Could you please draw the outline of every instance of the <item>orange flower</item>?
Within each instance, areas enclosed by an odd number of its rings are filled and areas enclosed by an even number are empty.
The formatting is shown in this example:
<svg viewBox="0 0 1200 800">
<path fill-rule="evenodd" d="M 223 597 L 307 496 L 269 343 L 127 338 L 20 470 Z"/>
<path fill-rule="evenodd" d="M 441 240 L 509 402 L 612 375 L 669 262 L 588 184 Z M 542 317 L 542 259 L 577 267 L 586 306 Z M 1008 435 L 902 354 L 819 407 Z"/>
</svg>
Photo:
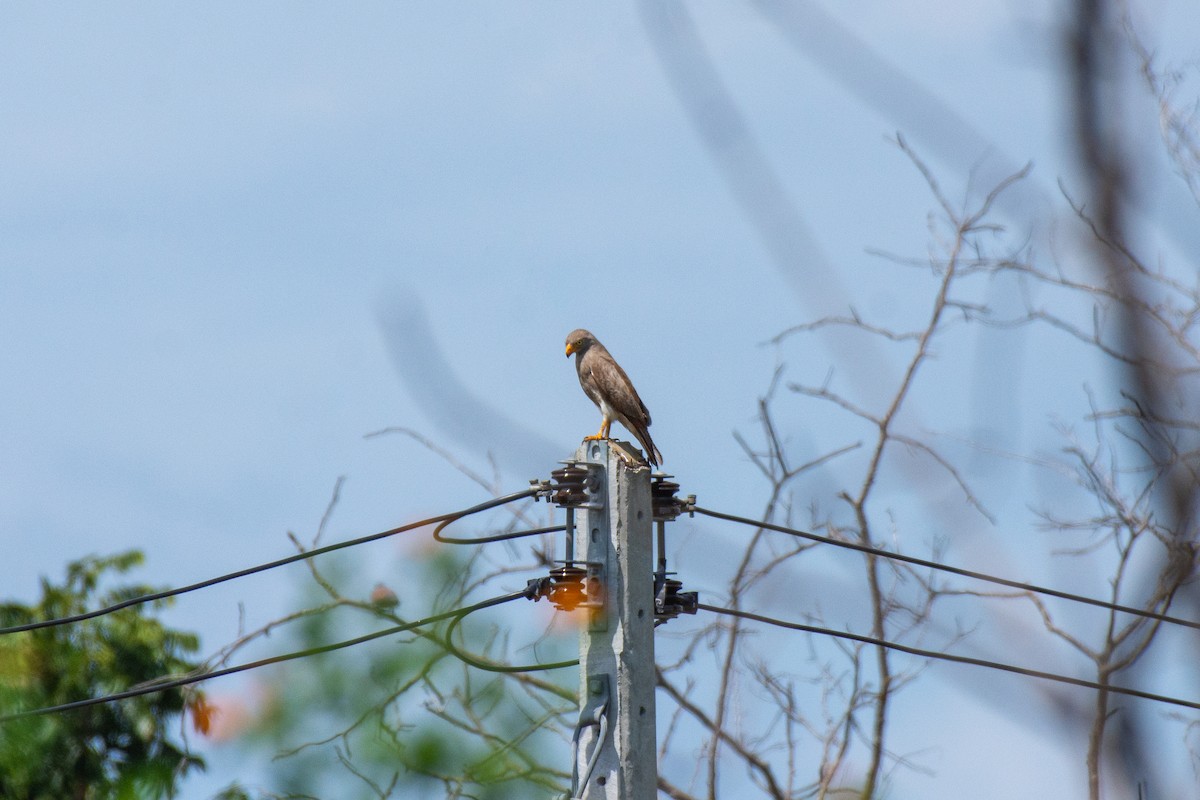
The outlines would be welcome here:
<svg viewBox="0 0 1200 800">
<path fill-rule="evenodd" d="M 209 736 L 212 728 L 213 720 L 218 712 L 217 707 L 209 703 L 205 695 L 201 692 L 196 692 L 188 702 L 187 709 L 191 713 L 193 727 L 196 732 L 204 736 Z"/>
</svg>

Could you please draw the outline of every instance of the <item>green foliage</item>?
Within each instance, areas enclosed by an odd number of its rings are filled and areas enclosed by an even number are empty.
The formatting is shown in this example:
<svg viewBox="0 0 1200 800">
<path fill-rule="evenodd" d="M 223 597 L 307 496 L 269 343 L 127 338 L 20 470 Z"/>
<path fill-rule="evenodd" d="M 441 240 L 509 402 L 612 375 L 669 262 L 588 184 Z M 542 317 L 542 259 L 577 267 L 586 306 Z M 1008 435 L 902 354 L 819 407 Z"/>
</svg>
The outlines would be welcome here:
<svg viewBox="0 0 1200 800">
<path fill-rule="evenodd" d="M 0 723 L 0 797 L 10 800 L 139 800 L 172 796 L 180 779 L 192 768 L 203 768 L 203 762 L 173 741 L 170 735 L 185 709 L 185 694 L 176 690 L 69 711 Z M 54 705 L 120 691 L 164 675 L 186 673 L 197 666 L 186 658 L 200 646 L 195 635 L 169 629 L 152 617 L 144 604 L 91 620 L 0 637 L 0 714 Z M 112 573 L 124 573 L 143 562 L 141 552 L 131 551 L 107 557 L 90 557 L 68 564 L 65 583 L 56 585 L 43 578 L 41 601 L 31 607 L 12 602 L 0 605 L 0 625 L 8 626 L 72 615 L 153 591 L 147 586 L 131 586 L 101 591 L 102 580 Z"/>
<path fill-rule="evenodd" d="M 284 797 L 355 798 L 471 797 L 492 800 L 556 797 L 569 781 L 569 727 L 577 710 L 573 698 L 576 670 L 522 676 L 497 674 L 464 667 L 440 643 L 445 624 L 434 630 L 408 634 L 284 665 L 263 679 L 267 695 L 259 717 L 243 744 L 264 754 L 257 762 L 272 764 L 274 790 Z M 316 576 L 319 594 L 307 596 L 304 606 L 320 610 L 297 621 L 282 651 L 318 646 L 431 614 L 408 608 L 437 593 L 439 608 L 463 606 L 460 593 L 475 574 L 472 565 L 442 549 L 406 563 L 415 577 L 398 606 L 370 602 L 360 577 L 366 570 L 351 558 L 325 560 Z M 502 660 L 501 642 L 468 633 L 491 631 L 493 623 L 526 620 L 533 609 L 520 600 L 504 612 L 482 613 L 468 622 L 467 648 Z M 563 641 L 573 652 L 575 639 L 572 632 Z"/>
</svg>

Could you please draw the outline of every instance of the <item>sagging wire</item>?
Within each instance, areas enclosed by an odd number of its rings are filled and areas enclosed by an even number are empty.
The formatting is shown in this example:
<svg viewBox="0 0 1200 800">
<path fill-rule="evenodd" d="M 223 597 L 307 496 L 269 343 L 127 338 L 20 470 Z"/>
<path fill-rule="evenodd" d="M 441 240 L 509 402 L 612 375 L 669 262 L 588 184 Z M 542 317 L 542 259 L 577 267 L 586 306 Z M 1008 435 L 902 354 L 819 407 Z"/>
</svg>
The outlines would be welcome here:
<svg viewBox="0 0 1200 800">
<path fill-rule="evenodd" d="M 566 547 L 569 561 L 574 548 L 574 511 L 576 507 L 585 505 L 588 499 L 588 487 L 589 475 L 586 463 L 571 461 L 563 462 L 566 466 L 551 473 L 553 483 L 549 481 L 532 480 L 530 485 L 536 499 L 544 497 L 564 508 L 566 515 L 565 524 L 470 538 L 444 536 L 443 531 L 461 517 L 441 522 L 433 531 L 433 538 L 442 543 L 461 545 L 475 545 L 510 540 L 523 537 L 562 531 L 566 533 Z"/>
<path fill-rule="evenodd" d="M 524 596 L 524 591 L 487 600 L 462 608 L 444 612 L 347 640 L 210 671 L 173 678 L 165 678 L 146 683 L 121 692 L 40 708 L 0 715 L 0 723 L 36 716 L 68 711 L 175 689 L 212 679 L 311 656 L 338 650 L 388 636 L 402 633 L 468 614 L 474 611 Z"/>
<path fill-rule="evenodd" d="M 903 554 L 850 541 L 836 539 L 809 532 L 755 519 L 720 512 L 693 505 L 685 507 L 684 511 L 782 533 L 816 542 L 877 556 L 888 559 L 1037 594 L 1049 596 L 1200 630 L 1200 622 L 1185 619 L 1050 588 L 1000 577 Z"/>
<path fill-rule="evenodd" d="M 564 466 L 551 472 L 551 481 L 532 479 L 530 491 L 535 499 L 544 499 L 563 508 L 565 513 L 565 524 L 475 537 L 452 537 L 444 535 L 445 529 L 462 517 L 446 520 L 437 525 L 433 532 L 435 540 L 445 544 L 476 545 L 548 533 L 565 532 L 563 558 L 554 562 L 557 566 L 551 569 L 547 577 L 530 581 L 525 591 L 514 595 L 536 600 L 546 596 L 558 610 L 572 611 L 578 608 L 594 608 L 601 604 L 595 587 L 590 592 L 589 568 L 593 563 L 578 561 L 575 557 L 576 510 L 582 508 L 599 508 L 594 499 L 598 486 L 598 478 L 594 471 L 598 467 L 589 463 L 571 460 L 563 462 Z M 505 668 L 480 660 L 460 651 L 448 640 L 446 645 L 462 660 L 479 668 L 495 671 L 526 671 L 525 667 Z M 575 665 L 578 661 L 533 667 L 538 669 Z M 448 635 L 462 621 L 457 618 L 450 626 Z"/>
<path fill-rule="evenodd" d="M 983 667 L 1035 678 L 1134 697 L 1194 709 L 1200 709 L 1200 702 L 1160 695 L 1134 689 L 1051 673 L 983 659 L 923 649 L 869 636 L 800 623 L 786 621 L 750 612 L 713 606 L 701 603 L 697 608 L 709 612 L 742 618 L 793 630 L 845 639 L 871 645 L 925 658 Z"/>
<path fill-rule="evenodd" d="M 455 630 L 465 617 L 477 611 L 509 602 L 521 598 L 537 601 L 544 597 L 551 597 L 554 583 L 550 577 L 542 577 L 528 581 L 526 588 L 517 592 L 491 599 L 454 613 L 442 644 L 454 657 L 475 668 L 491 672 L 506 673 L 545 671 L 580 665 L 579 659 L 531 665 L 507 665 L 486 661 L 464 652 L 453 643 L 453 635 Z"/>
<path fill-rule="evenodd" d="M 450 524 L 457 520 L 448 520 L 441 523 L 434 529 L 433 534 L 434 539 L 442 543 L 460 545 L 474 545 L 509 540 L 548 533 L 560 532 L 566 530 L 566 525 L 560 525 L 531 529 L 524 529 L 517 531 L 500 534 L 484 536 L 476 538 L 459 538 L 442 536 L 441 532 Z"/>
<path fill-rule="evenodd" d="M 593 719 L 585 721 L 582 715 L 574 731 L 572 738 L 572 786 L 570 800 L 581 800 L 597 764 L 607 735 L 608 723 L 608 700 L 606 699 L 594 709 Z M 578 770 L 579 741 L 583 730 L 590 727 L 598 727 L 597 735 L 583 775 L 581 780 Z"/>
<path fill-rule="evenodd" d="M 128 599 L 99 609 L 55 619 L 42 620 L 0 628 L 0 635 L 10 634 L 81 622 L 145 603 L 161 600 L 217 585 L 224 582 L 266 571 L 335 551 L 379 540 L 407 531 L 438 523 L 446 523 L 528 497 L 535 496 L 544 490 L 536 485 L 527 489 L 498 497 L 461 510 L 417 521 L 372 534 L 308 550 L 280 559 L 180 587 L 151 593 Z"/>
</svg>

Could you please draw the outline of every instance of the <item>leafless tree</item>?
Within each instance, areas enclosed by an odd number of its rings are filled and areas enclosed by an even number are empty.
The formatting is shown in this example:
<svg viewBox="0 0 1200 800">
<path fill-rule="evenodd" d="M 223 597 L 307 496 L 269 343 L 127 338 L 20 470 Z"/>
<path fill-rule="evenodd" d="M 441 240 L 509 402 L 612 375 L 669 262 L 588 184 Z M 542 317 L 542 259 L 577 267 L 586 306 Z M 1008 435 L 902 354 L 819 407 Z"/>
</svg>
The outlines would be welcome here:
<svg viewBox="0 0 1200 800">
<path fill-rule="evenodd" d="M 1131 12 L 1111 0 L 1075 0 L 1064 62 L 1071 81 L 1065 122 L 1080 157 L 1075 169 L 1048 176 L 1059 188 L 1047 202 L 1059 212 L 1051 224 L 1036 226 L 1010 199 L 1049 174 L 1021 167 L 953 197 L 918 146 L 899 134 L 894 142 L 928 187 L 928 251 L 916 257 L 874 253 L 906 287 L 907 306 L 876 318 L 859 311 L 853 295 L 844 312 L 801 319 L 772 340 L 783 360 L 757 404 L 757 431 L 733 434 L 766 486 L 756 521 L 731 559 L 683 558 L 684 578 L 731 611 L 753 610 L 825 628 L 831 636 L 768 632 L 736 615 L 675 621 L 659 630 L 660 792 L 676 800 L 761 796 L 776 799 L 884 796 L 895 770 L 936 770 L 894 723 L 905 692 L 943 697 L 916 650 L 961 653 L 1085 679 L 1091 688 L 1061 687 L 1028 677 L 1018 720 L 1057 719 L 1088 797 L 1163 797 L 1200 771 L 1195 745 L 1200 719 L 1120 694 L 1122 686 L 1177 696 L 1197 687 L 1159 679 L 1181 651 L 1196 653 L 1194 633 L 1162 619 L 1167 613 L 1200 617 L 1196 572 L 1200 478 L 1200 270 L 1169 220 L 1147 219 L 1135 179 L 1147 150 L 1124 127 L 1147 98 L 1159 112 L 1163 147 L 1193 202 L 1189 218 L 1195 226 L 1200 169 L 1196 100 L 1187 96 L 1186 67 L 1157 63 Z M 421 632 L 407 668 L 380 680 L 388 689 L 333 731 L 287 746 L 285 758 L 324 748 L 375 797 L 393 796 L 403 775 L 366 769 L 359 734 L 370 728 L 396 753 L 412 753 L 414 713 L 434 718 L 481 749 L 454 771 L 436 761 L 405 760 L 408 769 L 440 782 L 450 798 L 506 790 L 549 793 L 570 778 L 539 744 L 554 740 L 565 754 L 574 722 L 571 683 L 536 673 L 479 673 L 448 658 L 436 632 Z M 642 4 L 643 16 L 684 106 L 781 270 L 814 251 L 812 238 L 724 88 L 682 4 Z M 947 561 L 973 556 L 951 534 L 996 537 L 1019 530 L 1024 545 L 1014 566 L 1024 575 L 1076 563 L 1077 591 L 1108 603 L 1101 624 L 1059 600 L 1011 586 L 1002 590 L 887 556 L 893 552 Z M 1052 351 L 1073 368 L 1041 367 L 1038 389 L 1010 398 L 1033 433 L 1010 442 L 973 440 L 945 418 L 946 398 L 961 393 L 972 370 L 1002 371 Z M 441 605 L 450 606 L 524 568 L 549 564 L 553 543 L 466 557 L 439 587 Z M 312 569 L 320 600 L 280 625 L 347 610 L 368 619 L 402 620 L 396 609 L 347 590 L 340 578 Z M 867 350 L 895 372 L 850 379 L 839 360 Z M 497 631 L 471 643 L 498 666 L 522 652 Z M 1055 487 L 1032 502 L 1005 500 L 995 483 L 1010 480 Z M 428 439 L 402 430 L 493 493 L 500 489 Z M 811 539 L 777 535 L 780 525 L 857 547 L 852 553 Z M 981 336 L 1005 349 L 995 363 L 979 364 Z M 836 356 L 825 365 L 793 362 L 826 346 Z M 760 5 L 779 25 L 791 24 L 779 5 Z M 221 658 L 270 631 L 274 624 L 230 645 Z M 907 656 L 871 642 L 906 645 Z M 852 630 L 872 641 L 836 638 Z"/>
<path fill-rule="evenodd" d="M 1198 178 L 1194 101 L 1184 99 L 1180 70 L 1155 63 L 1130 14 L 1103 0 L 1082 0 L 1075 5 L 1066 63 L 1072 79 L 1068 121 L 1080 154 L 1078 176 L 1059 180 L 1063 217 L 1052 233 L 1078 243 L 1067 250 L 1034 247 L 1030 231 L 1014 228 L 994 207 L 1028 169 L 998 182 L 974 208 L 953 204 L 932 172 L 902 139 L 898 143 L 921 171 L 936 203 L 930 259 L 896 259 L 897 263 L 931 268 L 930 309 L 924 326 L 904 330 L 851 313 L 798 324 L 776 337 L 776 342 L 833 331 L 907 349 L 899 381 L 882 397 L 833 388 L 830 383 L 789 383 L 792 393 L 830 405 L 864 427 L 852 442 L 864 452 L 836 494 L 846 506 L 813 515 L 810 525 L 832 536 L 878 547 L 889 527 L 896 541 L 917 541 L 879 497 L 889 485 L 929 494 L 928 466 L 941 471 L 987 528 L 995 522 L 974 488 L 981 480 L 938 448 L 948 433 L 928 424 L 937 404 L 913 399 L 918 384 L 955 381 L 953 371 L 923 374 L 939 345 L 982 325 L 998 335 L 1010 332 L 1056 346 L 1066 336 L 1093 368 L 1080 384 L 1055 387 L 1088 397 L 1085 438 L 1052 407 L 1024 412 L 1057 417 L 1058 456 L 1043 437 L 1029 453 L 979 447 L 973 455 L 1022 464 L 1033 471 L 1073 476 L 1078 490 L 1037 507 L 1034 521 L 1057 535 L 1027 559 L 1083 559 L 1101 575 L 1087 590 L 1114 604 L 1164 615 L 1184 603 L 1196 610 L 1197 499 L 1200 494 L 1200 392 L 1200 283 L 1196 264 L 1171 258 L 1169 246 L 1156 251 L 1137 222 L 1139 155 L 1122 125 L 1138 102 L 1128 76 L 1138 74 L 1160 112 L 1164 147 L 1193 199 Z M 839 671 L 830 657 L 810 658 L 807 671 L 747 639 L 740 624 L 721 622 L 706 630 L 707 644 L 722 651 L 715 702 L 703 703 L 679 690 L 680 677 L 663 679 L 667 695 L 710 732 L 705 755 L 706 797 L 718 796 L 720 753 L 742 764 L 767 797 L 829 796 L 843 785 L 865 799 L 879 795 L 890 765 L 906 763 L 887 724 L 896 694 L 916 673 L 903 673 L 886 649 L 840 648 L 847 667 Z M 950 598 L 969 597 L 992 604 L 1028 603 L 1035 617 L 981 605 L 980 625 L 1002 614 L 1031 644 L 1030 654 L 1055 652 L 1046 635 L 1081 655 L 1099 689 L 1091 692 L 1039 690 L 1046 708 L 1077 736 L 1090 799 L 1153 791 L 1166 797 L 1181 778 L 1158 749 L 1164 739 L 1177 742 L 1180 763 L 1199 763 L 1188 743 L 1197 721 L 1113 694 L 1108 686 L 1155 686 L 1155 665 L 1168 664 L 1182 633 L 1159 619 L 1109 609 L 1098 636 L 1077 617 L 1031 593 L 992 592 L 940 582 L 869 553 L 862 556 L 871 635 L 892 641 L 941 635 L 943 646 L 969 636 L 939 623 L 934 608 Z M 742 445 L 768 482 L 765 522 L 792 506 L 793 471 L 776 414 L 778 372 L 760 404 L 761 443 Z M 756 559 L 760 530 L 726 591 L 731 608 L 744 604 L 746 591 L 773 571 L 790 572 L 812 556 L 805 547 Z M 821 757 L 810 782 L 797 786 L 797 734 L 817 743 Z M 980 282 L 1018 292 L 1022 313 L 1005 315 L 991 307 Z M 820 686 L 823 725 L 815 725 L 793 687 Z M 759 706 L 743 695 L 740 716 L 728 708 L 737 679 L 754 685 Z M 1006 654 L 983 642 L 972 645 L 1001 662 Z M 748 719 L 770 720 L 754 730 L 743 727 Z M 671 797 L 688 796 L 674 782 Z M 1160 222 L 1169 243 L 1170 221 Z"/>
</svg>

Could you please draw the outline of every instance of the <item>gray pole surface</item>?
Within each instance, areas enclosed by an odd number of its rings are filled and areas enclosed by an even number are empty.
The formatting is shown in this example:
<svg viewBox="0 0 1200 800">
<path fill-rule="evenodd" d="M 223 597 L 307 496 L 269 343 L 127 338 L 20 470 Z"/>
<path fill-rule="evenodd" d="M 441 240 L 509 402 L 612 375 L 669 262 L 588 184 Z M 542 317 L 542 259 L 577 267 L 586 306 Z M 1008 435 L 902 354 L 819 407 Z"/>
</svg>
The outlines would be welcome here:
<svg viewBox="0 0 1200 800">
<path fill-rule="evenodd" d="M 589 578 L 588 593 L 599 587 L 606 601 L 603 609 L 592 611 L 590 620 L 581 633 L 581 724 L 587 724 L 578 741 L 577 768 L 582 781 L 590 759 L 595 758 L 595 768 L 577 796 L 586 800 L 655 800 L 657 793 L 655 706 L 653 559 L 650 469 L 626 442 L 585 440 L 577 454 L 577 460 L 602 467 L 589 469 L 596 481 L 593 506 L 582 514 L 576 542 L 576 558 L 601 565 L 597 574 L 599 586 Z M 604 736 L 596 752 L 601 706 L 605 708 Z M 589 574 L 597 569 L 589 563 Z"/>
</svg>

